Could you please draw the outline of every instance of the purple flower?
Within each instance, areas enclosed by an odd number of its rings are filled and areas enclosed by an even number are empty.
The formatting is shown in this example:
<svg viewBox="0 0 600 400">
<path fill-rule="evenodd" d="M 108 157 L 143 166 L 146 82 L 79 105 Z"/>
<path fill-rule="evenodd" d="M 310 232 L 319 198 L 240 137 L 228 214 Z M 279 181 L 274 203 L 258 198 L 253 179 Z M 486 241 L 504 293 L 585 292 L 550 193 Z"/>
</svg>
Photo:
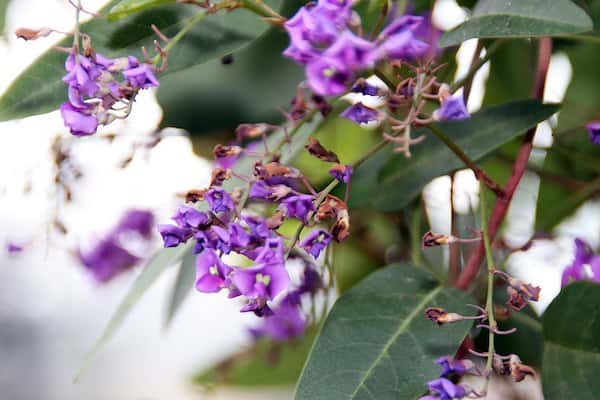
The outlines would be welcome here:
<svg viewBox="0 0 600 400">
<path fill-rule="evenodd" d="M 313 229 L 299 244 L 300 248 L 301 247 L 314 257 L 315 259 L 318 258 L 322 250 L 325 249 L 332 239 L 332 237 L 330 233 L 322 229 Z"/>
<path fill-rule="evenodd" d="M 127 248 L 127 241 L 133 235 L 137 235 L 146 240 L 151 239 L 151 229 L 154 222 L 154 218 L 152 213 L 148 211 L 138 210 L 130 210 L 123 215 L 115 228 L 111 231 L 91 249 L 87 251 L 79 250 L 79 259 L 90 271 L 95 280 L 99 282 L 105 282 L 111 279 L 120 273 L 133 267 L 142 259 L 136 255 L 131 253 Z"/>
<path fill-rule="evenodd" d="M 158 230 L 162 237 L 164 246 L 165 248 L 174 247 L 178 246 L 179 244 L 184 243 L 192 236 L 192 232 L 190 229 L 178 227 L 178 226 L 167 224 L 158 225 Z"/>
<path fill-rule="evenodd" d="M 600 145 L 600 121 L 593 121 L 587 124 L 586 123 L 586 128 L 588 131 L 589 137 L 591 142 L 596 145 Z"/>
<path fill-rule="evenodd" d="M 255 266 L 246 268 L 236 268 L 232 274 L 231 280 L 240 293 L 250 298 L 273 299 L 280 293 L 288 288 L 290 281 L 287 271 L 283 265 L 279 264 L 262 263 Z"/>
<path fill-rule="evenodd" d="M 378 87 L 369 83 L 366 79 L 360 79 L 351 87 L 350 92 L 359 93 L 363 95 L 372 96 L 381 96 L 381 92 L 382 90 Z"/>
<path fill-rule="evenodd" d="M 339 30 L 335 23 L 334 19 L 326 12 L 327 10 L 319 6 L 303 7 L 290 19 L 283 25 L 290 38 L 290 44 L 283 54 L 287 57 L 291 58 L 301 64 L 305 64 L 318 56 L 322 49 L 332 44 L 339 34 Z"/>
<path fill-rule="evenodd" d="M 131 86 L 135 89 L 144 89 L 154 87 L 158 87 L 159 83 L 154 74 L 151 67 L 145 63 L 133 68 L 124 70 L 123 75 L 129 82 Z"/>
<path fill-rule="evenodd" d="M 336 179 L 341 182 L 345 183 L 349 183 L 351 176 L 353 172 L 353 168 L 350 165 L 336 164 L 329 170 L 330 175 L 331 175 Z"/>
<path fill-rule="evenodd" d="M 286 207 L 286 216 L 289 218 L 296 218 L 305 223 L 309 222 L 308 221 L 308 214 L 314 210 L 315 208 L 313 201 L 313 196 L 304 194 L 300 194 L 291 196 L 283 200 L 282 204 Z"/>
<path fill-rule="evenodd" d="M 271 315 L 266 316 L 261 327 L 252 331 L 256 338 L 265 336 L 277 341 L 285 341 L 302 336 L 305 330 L 306 322 L 299 307 L 284 303 L 275 309 Z"/>
<path fill-rule="evenodd" d="M 341 114 L 342 117 L 354 122 L 358 124 L 368 124 L 374 122 L 378 122 L 382 120 L 382 114 L 377 110 L 370 108 L 366 106 L 361 103 L 357 103 L 344 110 Z"/>
<path fill-rule="evenodd" d="M 278 201 L 288 196 L 293 190 L 289 186 L 282 184 L 269 185 L 261 180 L 256 182 L 251 186 L 249 194 L 249 198 L 257 198 L 266 200 L 271 201 Z"/>
<path fill-rule="evenodd" d="M 306 72 L 308 83 L 312 90 L 317 94 L 325 96 L 339 95 L 345 92 L 347 83 L 354 77 L 347 66 L 337 58 L 325 57 L 320 57 L 308 63 Z"/>
<path fill-rule="evenodd" d="M 415 33 L 423 23 L 424 19 L 418 16 L 405 15 L 395 20 L 383 30 L 379 37 L 380 44 L 378 51 L 380 57 L 386 57 L 392 59 L 396 59 L 411 60 L 422 56 L 428 51 L 430 46 L 416 37 Z"/>
<path fill-rule="evenodd" d="M 470 118 L 470 114 L 467 110 L 462 93 L 460 94 L 448 97 L 442 100 L 442 103 L 439 109 L 434 112 L 434 118 L 440 121 L 453 120 L 462 120 Z"/>
<path fill-rule="evenodd" d="M 249 245 L 251 241 L 251 237 L 242 226 L 237 223 L 231 223 L 229 226 L 229 231 L 230 243 L 232 247 L 238 248 L 244 248 Z"/>
<path fill-rule="evenodd" d="M 458 384 L 455 384 L 451 381 L 445 378 L 440 378 L 428 382 L 429 389 L 432 393 L 437 394 L 440 400 L 444 400 L 461 399 L 467 395 L 467 392 L 463 386 Z"/>
<path fill-rule="evenodd" d="M 227 286 L 227 277 L 232 270 L 232 268 L 223 263 L 214 251 L 209 249 L 207 249 L 198 255 L 196 262 L 196 281 L 195 286 L 198 291 L 208 293 L 212 293 L 220 291 L 223 288 Z"/>
<path fill-rule="evenodd" d="M 177 224 L 179 226 L 183 228 L 195 228 L 195 229 L 207 227 L 211 223 L 211 219 L 207 213 L 198 210 L 194 208 L 185 205 L 181 205 L 178 209 L 176 213 L 172 218 Z"/>
<path fill-rule="evenodd" d="M 65 67 L 68 73 L 63 77 L 63 82 L 67 83 L 70 87 L 76 88 L 80 94 L 81 93 L 89 97 L 93 96 L 98 92 L 99 88 L 98 84 L 94 80 L 101 75 L 101 71 L 94 64 L 91 60 L 78 54 L 76 63 L 74 54 L 69 54 L 65 63 Z"/>
<path fill-rule="evenodd" d="M 268 227 L 267 223 L 263 218 L 244 214 L 241 218 L 248 226 L 250 230 L 251 238 L 260 240 L 261 239 L 266 239 L 270 237 L 272 233 Z"/>
<path fill-rule="evenodd" d="M 586 280 L 587 276 L 585 270 L 585 266 L 589 265 L 591 269 L 593 281 L 600 282 L 600 255 L 595 255 L 592 249 L 586 242 L 578 238 L 575 241 L 575 256 L 573 262 L 563 272 L 561 282 L 562 288 L 572 281 Z"/>
<path fill-rule="evenodd" d="M 9 254 L 14 254 L 22 252 L 24 248 L 22 246 L 12 242 L 8 242 L 6 247 Z"/>
<path fill-rule="evenodd" d="M 337 59 L 340 63 L 352 70 L 358 70 L 372 67 L 375 62 L 375 45 L 368 41 L 355 35 L 346 29 L 327 50 L 324 54 L 324 57 L 328 57 L 333 59 Z"/>
<path fill-rule="evenodd" d="M 453 358 L 448 356 L 444 356 L 437 359 L 435 363 L 441 366 L 442 368 L 441 376 L 447 376 L 453 374 L 460 376 L 464 375 L 467 371 L 469 369 L 469 365 L 467 365 L 467 361 L 461 360 L 457 360 Z"/>
<path fill-rule="evenodd" d="M 67 102 L 62 104 L 60 108 L 61 113 L 65 126 L 69 128 L 72 134 L 78 136 L 84 136 L 93 134 L 96 132 L 98 124 L 98 120 L 96 116 L 92 115 L 89 109 L 78 108 Z"/>
<path fill-rule="evenodd" d="M 116 241 L 113 236 L 99 242 L 94 248 L 87 252 L 79 251 L 79 259 L 90 271 L 95 280 L 99 282 L 104 282 L 108 281 L 121 272 L 133 267 L 140 259 L 136 256 L 132 254 L 124 248 Z"/>
<path fill-rule="evenodd" d="M 213 188 L 208 191 L 206 195 L 206 199 L 208 203 L 211 210 L 216 213 L 223 212 L 228 212 L 234 209 L 234 204 L 232 199 L 229 194 L 224 190 L 220 188 Z"/>
</svg>

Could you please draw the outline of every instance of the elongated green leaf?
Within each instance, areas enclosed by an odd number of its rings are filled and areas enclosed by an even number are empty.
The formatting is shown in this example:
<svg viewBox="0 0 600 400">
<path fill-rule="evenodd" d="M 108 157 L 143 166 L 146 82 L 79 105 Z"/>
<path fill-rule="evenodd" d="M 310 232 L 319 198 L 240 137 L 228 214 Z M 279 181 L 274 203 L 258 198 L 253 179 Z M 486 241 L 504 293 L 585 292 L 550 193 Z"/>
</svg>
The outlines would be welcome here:
<svg viewBox="0 0 600 400">
<path fill-rule="evenodd" d="M 600 382 L 597 378 L 597 372 L 600 368 L 600 285 L 588 282 L 578 282 L 569 285 L 561 291 L 558 297 L 551 303 L 543 317 L 544 342 L 543 375 L 542 379 L 544 395 L 546 400 L 562 400 L 566 399 L 589 400 L 597 399 L 600 392 Z"/>
<path fill-rule="evenodd" d="M 8 8 L 9 0 L 0 0 L 0 36 L 3 36 L 4 32 L 5 24 L 5 20 L 7 8 Z"/>
<path fill-rule="evenodd" d="M 214 367 L 202 372 L 195 378 L 193 382 L 206 386 L 225 385 L 235 387 L 257 387 L 292 386 L 297 382 L 315 337 L 315 330 L 311 329 L 304 337 L 296 341 L 283 343 L 276 343 L 266 340 L 261 340 L 247 350 L 226 359 Z"/>
<path fill-rule="evenodd" d="M 477 4 L 471 18 L 451 31 L 447 32 L 440 38 L 439 45 L 445 47 L 459 44 L 467 39 L 476 38 L 503 38 L 561 36 L 593 30 L 593 24 L 591 19 L 584 11 L 569 0 L 480 0 Z"/>
<path fill-rule="evenodd" d="M 468 331 L 470 324 L 465 322 L 439 328 L 426 319 L 422 312 L 429 306 L 441 307 L 458 312 L 466 311 L 465 303 L 473 302 L 469 296 L 456 290 L 443 287 L 426 273 L 409 265 L 392 265 L 374 273 L 345 294 L 337 301 L 327 318 L 309 356 L 296 390 L 296 400 L 372 399 L 383 400 L 413 399 L 426 391 L 426 381 L 439 376 L 439 368 L 433 361 L 441 355 L 453 354 Z"/>
<path fill-rule="evenodd" d="M 91 360 L 97 353 L 111 338 L 144 294 L 158 279 L 168 267 L 178 262 L 184 255 L 187 250 L 192 246 L 189 243 L 175 248 L 164 249 L 157 253 L 144 267 L 140 274 L 127 294 L 121 302 L 109 321 L 102 334 L 92 348 L 86 355 L 84 362 L 76 378 L 80 375 Z"/>
<path fill-rule="evenodd" d="M 477 113 L 467 120 L 440 123 L 436 125 L 448 136 L 473 160 L 478 160 L 498 147 L 549 117 L 558 110 L 558 105 L 544 105 L 534 100 L 524 100 L 490 108 Z M 401 209 L 419 194 L 424 186 L 433 178 L 464 166 L 463 162 L 450 151 L 444 144 L 425 129 L 418 131 L 415 135 L 423 134 L 427 136 L 423 142 L 413 147 L 412 158 L 406 158 L 402 155 L 394 155 L 385 164 L 380 173 L 380 181 L 373 199 L 378 208 L 388 211 Z"/>
<path fill-rule="evenodd" d="M 172 291 L 165 322 L 165 327 L 167 327 L 171 322 L 176 313 L 193 288 L 196 274 L 196 257 L 191 246 L 189 246 L 184 256 L 177 275 Z"/>
<path fill-rule="evenodd" d="M 115 23 L 110 23 L 105 16 L 96 18 L 82 25 L 81 30 L 90 36 L 94 47 L 98 52 L 110 57 L 119 57 L 131 54 L 141 58 L 141 46 L 151 50 L 156 36 L 150 27 L 153 23 L 166 35 L 171 38 L 178 32 L 197 14 L 204 11 L 193 5 L 176 4 L 156 7 L 128 16 Z M 192 28 L 170 52 L 168 69 L 161 76 L 168 75 L 222 56 L 240 48 L 255 39 L 269 28 L 259 17 L 244 9 L 239 9 L 232 12 L 222 12 L 208 16 Z M 67 97 L 66 85 L 60 80 L 65 73 L 64 66 L 65 54 L 50 49 L 40 57 L 19 76 L 15 80 L 0 99 L 0 121 L 48 112 L 58 108 Z M 112 1 L 101 11 L 103 15 L 120 1 Z M 73 38 L 68 37 L 58 45 L 69 47 Z M 281 0 L 268 0 L 271 6 L 278 8 Z"/>
<path fill-rule="evenodd" d="M 121 19 L 127 16 L 144 10 L 150 8 L 162 5 L 177 3 L 177 0 L 121 0 L 120 3 L 111 8 L 107 16 L 109 21 L 116 21 Z"/>
</svg>

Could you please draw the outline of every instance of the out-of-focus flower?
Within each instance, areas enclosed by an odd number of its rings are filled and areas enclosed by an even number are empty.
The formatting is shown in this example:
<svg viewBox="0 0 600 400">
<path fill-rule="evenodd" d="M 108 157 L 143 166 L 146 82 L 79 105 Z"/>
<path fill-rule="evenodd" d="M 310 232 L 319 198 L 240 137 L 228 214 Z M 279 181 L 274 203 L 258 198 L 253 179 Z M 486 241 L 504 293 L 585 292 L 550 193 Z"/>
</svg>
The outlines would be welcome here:
<svg viewBox="0 0 600 400">
<path fill-rule="evenodd" d="M 454 120 L 462 120 L 470 118 L 470 114 L 467 110 L 462 93 L 459 94 L 442 98 L 440 108 L 435 111 L 433 115 L 434 119 L 439 121 Z"/>
<path fill-rule="evenodd" d="M 301 241 L 299 245 L 316 259 L 318 258 L 322 250 L 324 250 L 328 246 L 332 239 L 332 235 L 328 232 L 322 229 L 314 229 Z"/>
<path fill-rule="evenodd" d="M 575 246 L 575 256 L 572 263 L 563 272 L 561 282 L 562 287 L 566 286 L 569 282 L 589 279 L 600 283 L 600 255 L 595 255 L 590 246 L 583 240 L 577 237 L 574 242 Z M 586 266 L 590 266 L 591 276 L 587 274 Z"/>
<path fill-rule="evenodd" d="M 329 174 L 339 181 L 348 184 L 353 173 L 353 169 L 350 165 L 336 164 L 329 170 Z"/>
<path fill-rule="evenodd" d="M 593 121 L 586 124 L 586 128 L 588 131 L 589 137 L 591 142 L 596 145 L 600 145 L 600 121 Z"/>
</svg>

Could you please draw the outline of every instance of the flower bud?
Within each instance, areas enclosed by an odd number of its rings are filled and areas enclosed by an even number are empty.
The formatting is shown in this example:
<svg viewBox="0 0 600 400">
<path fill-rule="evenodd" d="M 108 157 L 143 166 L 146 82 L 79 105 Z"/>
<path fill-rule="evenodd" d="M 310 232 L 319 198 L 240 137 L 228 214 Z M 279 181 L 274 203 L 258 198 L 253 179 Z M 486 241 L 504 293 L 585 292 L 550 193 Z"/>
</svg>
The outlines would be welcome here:
<svg viewBox="0 0 600 400">
<path fill-rule="evenodd" d="M 305 147 L 309 154 L 323 161 L 328 162 L 339 163 L 339 158 L 335 153 L 324 148 L 316 138 L 310 137 L 309 142 Z"/>
</svg>

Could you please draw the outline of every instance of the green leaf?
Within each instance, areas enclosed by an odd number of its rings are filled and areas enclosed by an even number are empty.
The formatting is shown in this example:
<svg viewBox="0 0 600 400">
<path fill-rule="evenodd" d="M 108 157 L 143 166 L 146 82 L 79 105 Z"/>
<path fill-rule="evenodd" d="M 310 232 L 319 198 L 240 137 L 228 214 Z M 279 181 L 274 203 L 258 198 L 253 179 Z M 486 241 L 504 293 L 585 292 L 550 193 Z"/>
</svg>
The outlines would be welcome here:
<svg viewBox="0 0 600 400">
<path fill-rule="evenodd" d="M 164 249 L 159 252 L 145 265 L 129 291 L 123 299 L 109 321 L 103 332 L 92 348 L 86 355 L 83 363 L 75 379 L 77 380 L 92 359 L 98 352 L 111 338 L 129 314 L 133 308 L 140 300 L 144 294 L 158 279 L 168 267 L 178 262 L 191 246 L 191 243 L 174 248 Z"/>
<path fill-rule="evenodd" d="M 177 275 L 172 291 L 165 322 L 165 326 L 167 328 L 172 321 L 176 313 L 187 297 L 192 291 L 194 285 L 196 273 L 196 255 L 193 253 L 191 245 L 187 250 L 184 256 Z"/>
<path fill-rule="evenodd" d="M 144 10 L 149 8 L 158 6 L 163 5 L 175 3 L 178 0 L 121 0 L 120 3 L 111 8 L 107 16 L 109 21 L 116 21 L 121 19 L 127 16 Z"/>
<path fill-rule="evenodd" d="M 9 0 L 0 0 L 0 37 L 4 35 L 5 24 L 6 12 L 9 4 Z"/>
<path fill-rule="evenodd" d="M 195 378 L 193 382 L 206 386 L 223 385 L 237 387 L 259 387 L 292 386 L 297 382 L 315 337 L 315 330 L 311 329 L 301 340 L 283 343 L 276 343 L 266 340 L 260 340 L 250 349 L 226 359 L 214 367 L 202 372 Z"/>
<path fill-rule="evenodd" d="M 544 342 L 543 373 L 542 379 L 544 395 L 546 400 L 562 400 L 566 399 L 589 400 L 596 400 L 600 391 L 600 382 L 597 378 L 597 372 L 600 368 L 600 307 L 600 285 L 589 282 L 576 282 L 565 287 L 549 306 L 543 317 Z"/>
<path fill-rule="evenodd" d="M 266 31 L 269 26 L 254 14 L 244 9 L 239 9 L 232 12 L 222 12 L 210 15 L 192 28 L 174 47 L 169 54 L 168 69 L 160 76 L 166 76 L 206 62 L 232 52 L 248 44 Z M 91 36 L 94 48 L 107 57 L 120 57 L 132 54 L 142 59 L 141 46 L 151 50 L 156 36 L 150 25 L 155 24 L 167 37 L 172 37 L 196 15 L 204 12 L 196 6 L 179 4 L 156 7 L 134 14 L 113 23 L 108 22 L 105 16 L 95 18 L 81 26 L 81 31 Z M 66 86 L 61 79 L 65 73 L 64 68 L 65 54 L 52 49 L 45 53 L 17 77 L 0 99 L 0 121 L 39 114 L 57 109 L 67 98 Z M 120 1 L 113 0 L 100 12 L 104 14 Z M 72 42 L 72 37 L 68 37 L 58 44 L 68 48 Z M 273 7 L 278 8 L 281 0 L 273 0 L 268 3 Z"/>
<path fill-rule="evenodd" d="M 468 120 L 443 122 L 435 125 L 448 136 L 473 160 L 478 160 L 503 144 L 553 115 L 559 109 L 559 105 L 544 105 L 534 100 L 524 100 L 489 108 L 475 114 Z M 380 181 L 373 199 L 374 204 L 379 208 L 386 211 L 398 210 L 404 207 L 421 192 L 422 188 L 433 178 L 464 166 L 463 162 L 440 141 L 424 128 L 415 132 L 415 136 L 422 134 L 427 136 L 423 142 L 413 147 L 412 158 L 407 158 L 402 155 L 394 155 L 385 164 L 380 173 Z"/>
<path fill-rule="evenodd" d="M 439 376 L 439 367 L 433 363 L 437 357 L 454 353 L 471 325 L 467 321 L 438 328 L 424 317 L 424 310 L 430 306 L 442 307 L 455 312 L 467 312 L 465 304 L 474 302 L 468 295 L 455 289 L 445 288 L 423 271 L 409 265 L 392 265 L 374 273 L 349 291 L 338 300 L 329 314 L 309 356 L 296 390 L 296 400 L 373 399 L 382 400 L 413 399 L 426 391 L 426 381 Z"/>
<path fill-rule="evenodd" d="M 593 29 L 593 23 L 590 17 L 570 0 L 480 0 L 474 9 L 472 17 L 454 29 L 442 35 L 439 42 L 439 47 L 446 47 L 460 44 L 464 41 L 473 38 L 513 38 L 555 36 L 562 36 L 589 31 Z"/>
</svg>

